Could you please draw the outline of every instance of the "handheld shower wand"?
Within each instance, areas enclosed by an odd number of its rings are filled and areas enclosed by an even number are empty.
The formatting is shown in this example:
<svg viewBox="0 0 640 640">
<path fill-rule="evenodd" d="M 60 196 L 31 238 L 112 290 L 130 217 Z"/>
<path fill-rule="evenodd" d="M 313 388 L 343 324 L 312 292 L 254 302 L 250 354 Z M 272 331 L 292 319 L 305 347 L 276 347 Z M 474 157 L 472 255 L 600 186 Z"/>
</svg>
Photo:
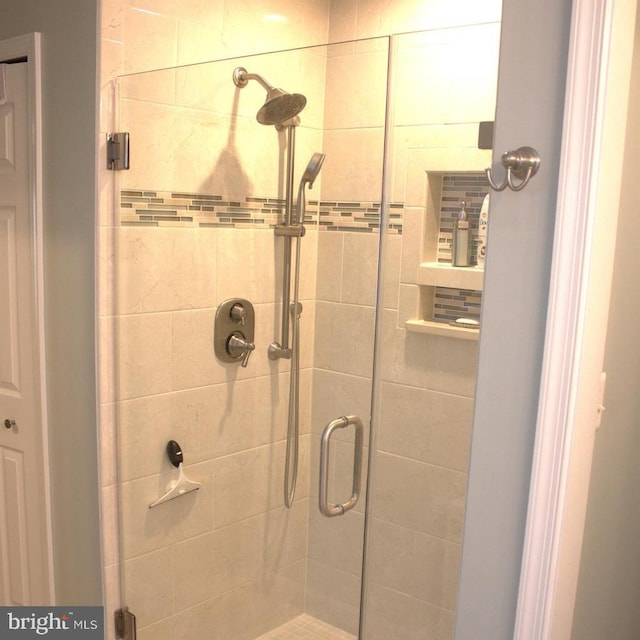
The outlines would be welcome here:
<svg viewBox="0 0 640 640">
<path fill-rule="evenodd" d="M 321 169 L 326 156 L 322 153 L 314 153 L 307 166 L 299 184 L 297 204 L 296 215 L 296 220 L 297 224 L 303 224 L 304 220 L 304 213 L 306 208 L 305 185 L 308 184 L 311 189 Z"/>
</svg>

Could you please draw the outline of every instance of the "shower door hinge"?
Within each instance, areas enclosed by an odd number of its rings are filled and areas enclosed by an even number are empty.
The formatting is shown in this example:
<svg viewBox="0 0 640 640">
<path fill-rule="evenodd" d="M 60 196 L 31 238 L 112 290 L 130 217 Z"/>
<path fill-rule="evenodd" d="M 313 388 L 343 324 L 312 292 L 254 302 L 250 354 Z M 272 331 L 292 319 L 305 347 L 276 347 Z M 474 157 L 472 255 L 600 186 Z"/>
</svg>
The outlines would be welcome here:
<svg viewBox="0 0 640 640">
<path fill-rule="evenodd" d="M 129 145 L 129 139 L 130 137 L 128 132 L 121 132 L 117 133 L 107 133 L 107 168 L 110 170 L 128 170 L 130 166 Z"/>
<path fill-rule="evenodd" d="M 123 607 L 114 613 L 116 637 L 120 640 L 136 640 L 136 617 L 127 607 Z"/>
</svg>

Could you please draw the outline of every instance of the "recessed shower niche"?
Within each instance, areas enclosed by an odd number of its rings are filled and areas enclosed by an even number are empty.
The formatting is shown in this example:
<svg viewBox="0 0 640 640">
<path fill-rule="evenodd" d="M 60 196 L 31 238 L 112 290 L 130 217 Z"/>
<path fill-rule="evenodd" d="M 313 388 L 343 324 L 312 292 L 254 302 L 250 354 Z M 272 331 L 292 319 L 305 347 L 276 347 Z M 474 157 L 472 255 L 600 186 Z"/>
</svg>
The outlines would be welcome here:
<svg viewBox="0 0 640 640">
<path fill-rule="evenodd" d="M 481 271 L 471 267 L 460 273 L 437 264 L 448 257 L 437 247 L 447 180 L 478 173 L 490 163 L 488 153 L 475 150 L 478 123 L 494 118 L 500 23 L 496 22 L 278 52 L 119 77 L 117 129 L 131 133 L 131 170 L 117 173 L 119 204 L 114 232 L 117 247 L 116 392 L 118 446 L 121 600 L 137 617 L 139 640 L 176 640 L 189 637 L 235 640 L 255 639 L 293 621 L 320 620 L 326 637 L 375 640 L 452 637 L 462 533 L 477 354 L 476 343 L 435 335 L 415 336 L 404 323 L 417 318 L 438 287 L 481 290 Z M 268 358 L 268 347 L 281 332 L 283 239 L 275 232 L 310 158 L 319 151 L 327 157 L 307 199 L 300 238 L 299 465 L 296 493 L 289 508 L 283 499 L 291 360 Z M 286 185 L 286 139 L 279 127 L 255 121 L 265 90 L 255 82 L 238 89 L 231 76 L 241 66 L 288 92 L 303 94 L 307 101 L 295 126 L 294 189 Z M 250 300 L 255 312 L 251 355 L 245 366 L 215 358 L 214 321 L 218 307 L 231 299 Z M 324 427 L 344 415 L 362 418 L 362 441 L 351 428 L 337 429 L 322 465 L 327 503 L 337 505 L 353 494 L 355 449 L 362 443 L 361 496 L 353 508 L 329 519 L 319 510 L 321 442 Z M 184 453 L 184 473 L 199 489 L 148 509 L 176 475 L 166 455 L 166 442 L 178 441 Z M 450 278 L 432 280 L 440 268 Z"/>
<path fill-rule="evenodd" d="M 478 330 L 457 326 L 456 321 L 461 318 L 479 323 L 484 274 L 483 266 L 478 264 L 478 222 L 483 200 L 490 190 L 483 168 L 491 162 L 490 151 L 462 147 L 453 155 L 450 149 L 425 149 L 413 151 L 414 158 L 423 168 L 423 182 L 427 195 L 419 232 L 421 243 L 414 256 L 402 254 L 405 261 L 416 260 L 415 285 L 412 298 L 405 297 L 404 326 L 408 331 L 454 337 L 469 340 L 478 340 Z M 467 212 L 472 240 L 471 260 L 469 266 L 460 267 L 452 265 L 452 234 L 454 222 L 463 203 Z M 446 170 L 439 168 L 446 163 Z"/>
</svg>

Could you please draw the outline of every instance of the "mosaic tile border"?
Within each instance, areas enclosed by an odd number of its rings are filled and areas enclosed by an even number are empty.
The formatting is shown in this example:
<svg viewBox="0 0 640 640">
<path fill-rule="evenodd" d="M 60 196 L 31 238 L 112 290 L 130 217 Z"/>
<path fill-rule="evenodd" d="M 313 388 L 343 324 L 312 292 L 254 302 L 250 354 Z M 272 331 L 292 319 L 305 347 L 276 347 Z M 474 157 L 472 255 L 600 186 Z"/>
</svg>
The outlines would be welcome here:
<svg viewBox="0 0 640 640">
<path fill-rule="evenodd" d="M 127 189 L 121 191 L 120 220 L 122 226 L 229 228 L 248 229 L 273 228 L 282 221 L 285 205 L 284 199 L 250 196 L 240 199 L 208 194 Z M 480 173 L 460 173 L 443 175 L 440 215 L 438 262 L 450 262 L 452 229 L 461 199 L 465 199 L 472 230 L 477 231 L 480 208 L 489 187 L 485 175 Z M 305 215 L 305 225 L 324 231 L 372 233 L 380 228 L 380 202 L 308 200 Z M 433 320 L 446 323 L 461 317 L 480 319 L 481 292 L 435 287 Z M 404 203 L 390 203 L 388 233 L 402 234 L 404 223 Z M 476 252 L 475 243 L 471 260 L 475 263 Z"/>
<path fill-rule="evenodd" d="M 454 289 L 441 287 L 435 287 L 433 318 L 434 321 L 449 323 L 460 318 L 466 318 L 480 321 L 480 313 L 482 297 L 482 291 Z"/>
<path fill-rule="evenodd" d="M 491 191 L 485 174 L 481 172 L 448 173 L 442 176 L 442 182 L 437 259 L 439 263 L 450 263 L 453 225 L 460 209 L 462 199 L 466 201 L 466 209 L 474 239 L 472 248 L 471 265 L 477 264 L 477 235 L 480 210 L 486 194 Z M 482 297 L 481 291 L 435 287 L 433 311 L 433 321 L 448 323 L 462 317 L 479 321 Z"/>
<path fill-rule="evenodd" d="M 123 226 L 161 226 L 239 228 L 272 228 L 283 220 L 285 205 L 284 199 L 249 196 L 242 199 L 225 198 L 219 195 L 127 189 L 121 191 L 120 221 Z M 308 200 L 304 224 L 328 231 L 373 232 L 380 228 L 380 202 Z M 404 214 L 404 203 L 390 203 L 388 232 L 402 234 Z"/>
<path fill-rule="evenodd" d="M 446 174 L 442 176 L 442 186 L 440 208 L 440 220 L 437 255 L 438 262 L 445 263 L 451 263 L 451 254 L 452 234 L 454 222 L 460 210 L 462 200 L 466 200 L 466 210 L 474 240 L 472 248 L 472 265 L 477 264 L 477 237 L 479 216 L 483 201 L 490 189 L 488 181 L 485 174 L 480 172 Z"/>
</svg>

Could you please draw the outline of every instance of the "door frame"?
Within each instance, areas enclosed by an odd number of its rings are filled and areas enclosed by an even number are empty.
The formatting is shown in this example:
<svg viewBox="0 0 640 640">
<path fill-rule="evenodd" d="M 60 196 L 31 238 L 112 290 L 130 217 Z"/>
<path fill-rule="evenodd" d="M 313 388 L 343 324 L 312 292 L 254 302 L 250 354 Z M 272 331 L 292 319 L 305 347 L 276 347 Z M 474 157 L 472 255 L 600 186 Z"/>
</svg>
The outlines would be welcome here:
<svg viewBox="0 0 640 640">
<path fill-rule="evenodd" d="M 547 322 L 534 454 L 514 638 L 518 640 L 570 638 L 571 633 L 595 434 L 602 408 L 603 384 L 601 380 L 611 284 L 622 167 L 621 143 L 624 139 L 635 19 L 636 0 L 574 0 L 568 63 L 560 173 Z"/>
<path fill-rule="evenodd" d="M 45 515 L 45 528 L 44 537 L 46 544 L 45 555 L 47 584 L 43 585 L 48 602 L 36 603 L 45 605 L 55 603 L 55 589 L 53 555 L 53 542 L 50 485 L 46 384 L 44 301 L 44 269 L 42 160 L 41 57 L 41 33 L 33 32 L 21 36 L 0 40 L 0 62 L 25 58 L 27 66 L 28 112 L 29 134 L 29 175 L 30 207 L 32 219 L 33 235 L 31 239 L 33 246 L 35 280 L 34 285 L 34 309 L 36 313 L 37 339 L 36 351 L 39 355 L 35 370 L 39 378 L 41 436 L 40 440 L 43 470 L 43 484 Z"/>
</svg>

